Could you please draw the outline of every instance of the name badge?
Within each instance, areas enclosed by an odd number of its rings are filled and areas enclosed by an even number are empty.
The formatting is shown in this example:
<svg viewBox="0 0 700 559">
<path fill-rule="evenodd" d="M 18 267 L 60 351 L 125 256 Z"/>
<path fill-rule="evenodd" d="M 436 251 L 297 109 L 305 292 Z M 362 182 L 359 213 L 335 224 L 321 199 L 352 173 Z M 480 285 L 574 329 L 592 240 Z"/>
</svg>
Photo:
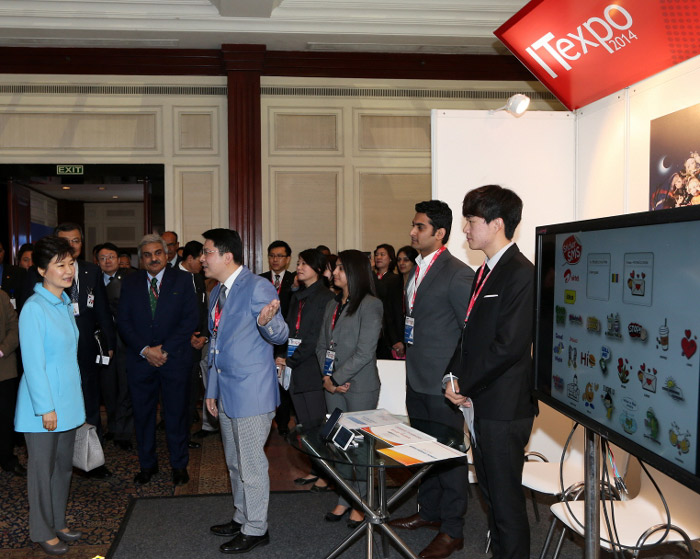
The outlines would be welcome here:
<svg viewBox="0 0 700 559">
<path fill-rule="evenodd" d="M 335 351 L 331 350 L 327 350 L 323 369 L 323 374 L 326 376 L 330 376 L 333 374 L 334 370 L 335 355 L 336 355 Z"/>
<path fill-rule="evenodd" d="M 109 365 L 110 359 L 111 358 L 107 355 L 98 355 L 96 358 L 96 363 L 102 365 L 106 366 Z"/>
<path fill-rule="evenodd" d="M 414 340 L 414 327 L 415 321 L 414 317 L 406 316 L 405 320 L 404 339 L 404 343 L 408 345 L 412 345 Z"/>
<path fill-rule="evenodd" d="M 290 358 L 299 346 L 300 345 L 302 340 L 297 338 L 289 338 L 288 341 L 287 354 L 287 358 Z"/>
<path fill-rule="evenodd" d="M 95 297 L 94 299 L 94 294 L 90 293 L 87 296 L 87 308 L 92 308 L 94 307 L 94 303 Z"/>
<path fill-rule="evenodd" d="M 80 314 L 79 310 L 79 306 L 78 302 L 73 302 L 72 304 L 73 312 L 74 316 L 79 316 Z"/>
</svg>

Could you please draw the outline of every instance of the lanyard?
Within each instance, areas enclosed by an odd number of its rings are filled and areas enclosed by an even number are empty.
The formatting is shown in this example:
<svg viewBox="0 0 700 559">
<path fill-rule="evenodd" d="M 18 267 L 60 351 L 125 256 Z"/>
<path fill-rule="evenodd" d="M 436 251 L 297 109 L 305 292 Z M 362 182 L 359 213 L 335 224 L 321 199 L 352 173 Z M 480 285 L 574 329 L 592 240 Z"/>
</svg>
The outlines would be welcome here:
<svg viewBox="0 0 700 559">
<path fill-rule="evenodd" d="M 218 298 L 215 304 L 214 313 L 214 334 L 216 334 L 218 330 L 218 326 L 220 321 L 222 312 L 221 309 Z M 220 289 L 223 288 L 223 283 Z"/>
<path fill-rule="evenodd" d="M 334 330 L 339 313 L 339 309 L 340 309 L 342 305 L 343 304 L 339 302 L 336 306 L 335 310 L 333 314 L 331 327 L 331 331 L 335 331 Z"/>
<path fill-rule="evenodd" d="M 477 299 L 490 275 L 493 270 L 489 270 L 489 272 L 483 280 L 482 279 L 483 274 L 486 264 L 485 261 L 480 269 L 479 274 L 476 280 L 478 287 L 473 293 L 470 300 L 465 319 L 465 324 L 468 322 L 470 314 Z"/>
<path fill-rule="evenodd" d="M 384 276 L 385 276 L 387 272 L 386 272 L 379 274 L 378 272 L 377 276 L 380 281 Z"/>
<path fill-rule="evenodd" d="M 298 336 L 300 327 L 302 312 L 302 310 L 306 301 L 304 300 L 300 300 L 298 310 L 296 322 L 296 336 Z"/>
<path fill-rule="evenodd" d="M 414 290 L 410 306 L 411 312 L 414 306 L 419 284 L 418 280 L 420 272 L 420 266 L 416 266 L 416 271 L 414 281 Z M 442 246 L 437 252 L 429 264 L 424 275 L 423 274 L 423 279 L 426 277 L 430 269 L 434 263 L 446 248 L 445 246 Z"/>
</svg>

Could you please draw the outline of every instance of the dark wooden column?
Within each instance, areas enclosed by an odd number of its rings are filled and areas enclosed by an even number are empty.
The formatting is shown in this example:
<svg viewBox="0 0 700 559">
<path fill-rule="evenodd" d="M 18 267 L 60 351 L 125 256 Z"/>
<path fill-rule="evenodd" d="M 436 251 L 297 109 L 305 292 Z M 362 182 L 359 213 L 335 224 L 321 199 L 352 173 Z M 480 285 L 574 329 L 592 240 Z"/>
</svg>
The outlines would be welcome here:
<svg viewBox="0 0 700 559">
<path fill-rule="evenodd" d="M 229 186 L 229 226 L 239 232 L 242 238 L 244 251 L 244 262 L 254 272 L 261 272 L 263 263 L 262 240 L 261 124 L 260 105 L 260 79 L 263 69 L 266 50 L 265 45 L 222 45 L 224 68 L 227 76 L 228 92 L 228 144 Z"/>
</svg>

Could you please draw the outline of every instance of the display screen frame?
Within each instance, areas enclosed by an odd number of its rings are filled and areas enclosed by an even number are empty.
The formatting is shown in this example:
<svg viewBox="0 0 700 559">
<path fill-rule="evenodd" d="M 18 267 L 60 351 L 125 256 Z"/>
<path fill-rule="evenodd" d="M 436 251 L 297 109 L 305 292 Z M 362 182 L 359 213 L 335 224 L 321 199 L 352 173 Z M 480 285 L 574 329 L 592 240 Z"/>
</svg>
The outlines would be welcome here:
<svg viewBox="0 0 700 559">
<path fill-rule="evenodd" d="M 692 472 L 660 454 L 649 450 L 624 433 L 610 427 L 615 423 L 606 423 L 583 412 L 564 398 L 552 396 L 553 362 L 553 353 L 561 338 L 556 338 L 555 314 L 560 302 L 554 298 L 557 280 L 561 292 L 561 267 L 556 254 L 564 249 L 561 243 L 562 235 L 585 238 L 587 232 L 605 232 L 614 241 L 614 231 L 629 228 L 698 222 L 698 230 L 700 234 L 700 205 L 682 208 L 638 213 L 537 227 L 535 234 L 535 267 L 536 299 L 533 354 L 534 362 L 534 395 L 541 401 L 673 478 L 694 491 L 700 493 L 700 437 L 692 437 L 691 444 L 695 445 L 695 468 Z M 685 418 L 694 427 L 694 434 L 700 433 L 700 413 L 696 413 L 696 418 Z M 685 395 L 689 398 L 694 398 L 695 411 L 700 407 L 700 389 L 697 393 Z M 691 304 L 696 300 L 700 311 L 700 298 L 681 301 L 682 293 L 679 289 L 679 304 Z M 697 267 L 698 289 L 700 293 L 700 259 L 688 265 Z M 694 240 L 677 240 L 669 246 L 677 246 L 680 252 L 686 243 Z M 674 228 L 664 227 L 662 231 L 669 231 Z M 596 394 L 599 402 L 600 394 Z"/>
</svg>

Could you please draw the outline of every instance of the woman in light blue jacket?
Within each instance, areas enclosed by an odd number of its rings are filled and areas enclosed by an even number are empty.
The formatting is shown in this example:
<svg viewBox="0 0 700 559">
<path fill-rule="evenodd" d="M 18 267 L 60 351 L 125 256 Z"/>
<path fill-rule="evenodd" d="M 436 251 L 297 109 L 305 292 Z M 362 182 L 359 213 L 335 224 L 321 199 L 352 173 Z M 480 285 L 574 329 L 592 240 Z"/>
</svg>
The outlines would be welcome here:
<svg viewBox="0 0 700 559">
<path fill-rule="evenodd" d="M 82 534 L 66 527 L 65 516 L 72 473 L 72 460 L 76 428 L 85 422 L 85 414 L 77 356 L 78 332 L 73 314 L 73 305 L 63 290 L 71 287 L 74 277 L 74 267 L 70 244 L 64 238 L 46 237 L 35 244 L 33 256 L 34 262 L 44 282 L 35 285 L 33 294 L 24 305 L 19 320 L 19 328 L 24 374 L 20 382 L 15 417 L 15 431 L 25 433 L 28 455 L 28 485 L 30 540 L 37 542 L 48 555 L 61 555 L 69 551 L 66 542 L 77 540 Z"/>
</svg>

